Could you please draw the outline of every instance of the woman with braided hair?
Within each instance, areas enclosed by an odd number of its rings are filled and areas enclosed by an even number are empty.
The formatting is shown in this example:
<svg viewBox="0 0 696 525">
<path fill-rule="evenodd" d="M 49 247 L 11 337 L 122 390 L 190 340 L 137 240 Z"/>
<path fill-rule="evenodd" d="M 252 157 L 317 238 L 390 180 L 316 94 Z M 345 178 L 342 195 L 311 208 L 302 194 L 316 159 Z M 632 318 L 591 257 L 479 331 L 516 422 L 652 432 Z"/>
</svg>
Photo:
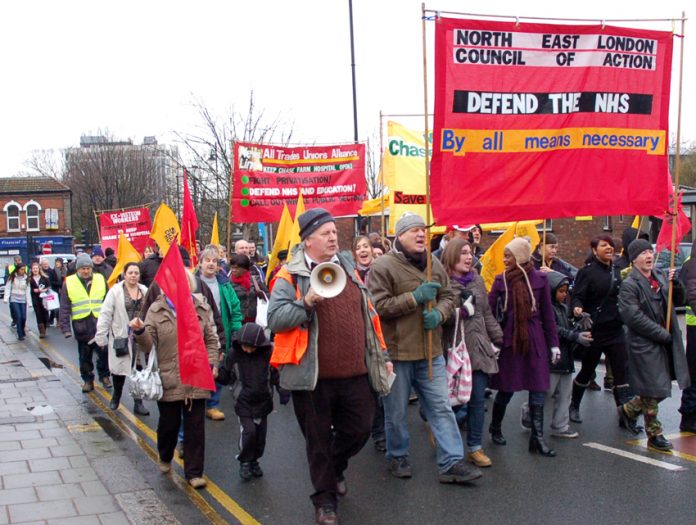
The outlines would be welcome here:
<svg viewBox="0 0 696 525">
<path fill-rule="evenodd" d="M 506 444 L 501 428 L 507 405 L 515 392 L 525 390 L 529 391 L 529 407 L 532 424 L 532 432 L 529 443 L 529 451 L 549 457 L 555 456 L 555 451 L 548 446 L 543 437 L 543 413 L 545 394 L 550 385 L 550 375 L 549 362 L 556 362 L 560 357 L 559 345 L 547 275 L 535 269 L 531 257 L 532 248 L 528 240 L 520 237 L 514 239 L 506 245 L 504 252 L 505 271 L 496 277 L 489 295 L 489 303 L 503 329 L 503 343 L 499 357 L 499 372 L 492 377 L 491 388 L 498 390 L 493 406 L 491 423 L 489 429 L 493 443 L 500 445 Z"/>
</svg>

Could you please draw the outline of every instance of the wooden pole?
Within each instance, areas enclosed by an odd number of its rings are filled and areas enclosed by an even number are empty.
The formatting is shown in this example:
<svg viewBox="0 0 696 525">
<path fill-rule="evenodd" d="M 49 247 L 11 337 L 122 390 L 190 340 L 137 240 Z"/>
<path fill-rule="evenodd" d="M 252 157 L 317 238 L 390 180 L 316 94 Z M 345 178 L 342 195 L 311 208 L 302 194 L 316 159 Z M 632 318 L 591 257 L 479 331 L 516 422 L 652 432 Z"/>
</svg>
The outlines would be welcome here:
<svg viewBox="0 0 696 525">
<path fill-rule="evenodd" d="M 381 201 L 381 213 L 380 234 L 382 239 L 382 243 L 384 246 L 384 239 L 386 238 L 385 223 L 385 214 L 384 195 L 385 189 L 384 184 L 383 161 L 384 154 L 383 141 L 383 114 L 380 109 L 380 140 L 379 144 L 380 152 L 380 162 L 379 166 L 380 174 L 380 183 L 381 189 L 380 193 Z"/>
<path fill-rule="evenodd" d="M 232 168 L 232 173 L 230 173 L 230 182 L 228 186 L 229 189 L 228 206 L 227 235 L 226 242 L 227 249 L 229 255 L 233 252 L 232 248 L 230 244 L 231 243 L 232 205 L 233 186 L 234 172 L 234 161 L 233 159 Z M 232 147 L 232 151 L 235 152 L 235 144 L 233 141 Z"/>
<path fill-rule="evenodd" d="M 675 254 L 678 216 L 678 198 L 680 175 L 680 156 L 682 101 L 683 79 L 683 65 L 685 29 L 685 12 L 682 12 L 681 31 L 679 81 L 677 126 L 676 145 L 675 174 L 675 188 L 673 194 L 672 229 L 671 248 L 670 270 L 674 270 L 675 266 Z M 668 286 L 668 296 L 666 326 L 666 330 L 670 332 L 671 317 L 673 298 L 673 281 L 670 280 Z"/>
<path fill-rule="evenodd" d="M 542 247 L 540 251 L 541 256 L 542 260 L 542 267 L 546 267 L 547 266 L 546 262 L 545 253 L 547 238 L 547 223 L 545 218 L 543 222 L 542 243 Z"/>
<path fill-rule="evenodd" d="M 424 107 L 425 161 L 426 206 L 426 219 L 425 217 L 426 228 L 425 232 L 426 238 L 426 258 L 427 260 L 426 273 L 428 281 L 432 280 L 432 275 L 431 252 L 430 246 L 431 240 L 430 228 L 432 221 L 430 192 L 429 147 L 428 95 L 427 64 L 426 29 L 425 3 L 422 3 L 422 33 L 423 67 Z M 427 330 L 427 337 L 428 378 L 432 380 L 432 371 L 433 335 L 431 330 Z M 432 301 L 427 304 L 428 311 L 432 310 Z"/>
</svg>

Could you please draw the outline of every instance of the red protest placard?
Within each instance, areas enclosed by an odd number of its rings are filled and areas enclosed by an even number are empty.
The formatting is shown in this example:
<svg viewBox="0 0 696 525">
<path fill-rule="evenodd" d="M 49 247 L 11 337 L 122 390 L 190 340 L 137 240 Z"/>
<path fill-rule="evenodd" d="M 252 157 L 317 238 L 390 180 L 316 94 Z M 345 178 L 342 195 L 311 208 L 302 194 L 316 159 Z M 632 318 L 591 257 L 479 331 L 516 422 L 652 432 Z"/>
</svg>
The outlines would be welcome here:
<svg viewBox="0 0 696 525">
<path fill-rule="evenodd" d="M 431 195 L 434 214 L 443 224 L 505 221 L 587 215 L 660 214 L 668 199 L 663 177 L 667 167 L 669 94 L 672 51 L 672 33 L 605 26 L 529 24 L 439 18 L 436 23 L 434 146 L 431 168 Z"/>
<path fill-rule="evenodd" d="M 136 250 L 142 254 L 146 245 L 151 242 L 149 238 L 151 226 L 149 211 L 148 207 L 142 207 L 116 211 L 102 212 L 99 217 L 101 245 L 104 250 L 109 247 L 113 248 L 115 253 L 117 251 L 119 234 L 122 230 L 126 237 Z"/>
<path fill-rule="evenodd" d="M 355 214 L 365 198 L 366 189 L 365 170 L 365 145 L 359 144 L 324 146 L 289 147 L 236 142 L 234 146 L 234 160 L 232 214 L 231 221 L 236 222 L 274 222 L 279 220 L 285 203 L 293 212 L 301 189 L 306 208 L 323 207 L 335 216 Z"/>
</svg>

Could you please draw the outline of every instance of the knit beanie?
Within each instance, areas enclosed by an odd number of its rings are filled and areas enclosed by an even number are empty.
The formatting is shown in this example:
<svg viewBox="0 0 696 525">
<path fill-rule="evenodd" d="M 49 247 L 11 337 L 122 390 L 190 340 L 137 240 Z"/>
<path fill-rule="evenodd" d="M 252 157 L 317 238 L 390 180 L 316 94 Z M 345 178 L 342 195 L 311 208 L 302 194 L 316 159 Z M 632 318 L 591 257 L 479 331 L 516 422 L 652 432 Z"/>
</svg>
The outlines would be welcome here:
<svg viewBox="0 0 696 525">
<path fill-rule="evenodd" d="M 92 251 L 91 255 L 94 256 L 99 256 L 104 257 L 104 253 L 101 247 L 100 246 L 96 246 L 92 248 Z"/>
<path fill-rule="evenodd" d="M 526 263 L 531 259 L 531 245 L 529 241 L 526 237 L 516 237 L 505 246 L 513 255 L 518 265 Z"/>
<path fill-rule="evenodd" d="M 82 253 L 77 256 L 75 266 L 77 270 L 78 270 L 83 267 L 88 267 L 92 268 L 93 267 L 93 263 L 90 256 L 85 253 Z"/>
<path fill-rule="evenodd" d="M 397 237 L 412 228 L 416 227 L 425 228 L 425 223 L 422 217 L 416 213 L 410 212 L 405 212 L 397 222 L 395 226 L 395 232 Z"/>
<path fill-rule="evenodd" d="M 628 254 L 630 262 L 634 261 L 636 257 L 646 250 L 653 250 L 652 244 L 648 241 L 644 239 L 639 238 L 631 242 L 628 247 Z"/>
<path fill-rule="evenodd" d="M 298 219 L 300 230 L 300 237 L 302 241 L 324 224 L 330 222 L 335 222 L 335 218 L 326 210 L 322 208 L 313 208 L 300 215 Z"/>
</svg>

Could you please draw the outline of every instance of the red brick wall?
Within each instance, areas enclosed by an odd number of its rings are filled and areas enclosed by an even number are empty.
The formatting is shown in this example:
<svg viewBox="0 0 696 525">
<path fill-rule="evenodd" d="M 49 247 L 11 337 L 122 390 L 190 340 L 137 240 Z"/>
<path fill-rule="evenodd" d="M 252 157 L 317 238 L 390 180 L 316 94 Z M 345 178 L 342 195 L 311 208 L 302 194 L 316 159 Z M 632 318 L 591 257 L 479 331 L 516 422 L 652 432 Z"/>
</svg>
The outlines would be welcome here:
<svg viewBox="0 0 696 525">
<path fill-rule="evenodd" d="M 31 233 L 35 235 L 42 235 L 61 234 L 65 233 L 66 223 L 65 219 L 66 213 L 70 213 L 70 210 L 64 210 L 65 200 L 69 196 L 66 194 L 52 194 L 48 196 L 26 195 L 16 194 L 18 195 L 3 195 L 0 199 L 0 211 L 9 201 L 16 201 L 22 207 L 28 202 L 32 200 L 38 203 L 41 207 L 39 214 L 39 222 L 40 230 Z M 58 226 L 58 230 L 45 230 L 45 209 L 52 208 L 58 209 L 59 221 Z M 7 233 L 7 222 L 5 213 L 0 213 L 0 233 Z M 26 226 L 26 217 L 22 209 L 20 212 L 20 225 Z M 9 235 L 18 235 L 18 232 L 9 232 Z M 21 232 L 27 232 L 23 228 Z"/>
</svg>

